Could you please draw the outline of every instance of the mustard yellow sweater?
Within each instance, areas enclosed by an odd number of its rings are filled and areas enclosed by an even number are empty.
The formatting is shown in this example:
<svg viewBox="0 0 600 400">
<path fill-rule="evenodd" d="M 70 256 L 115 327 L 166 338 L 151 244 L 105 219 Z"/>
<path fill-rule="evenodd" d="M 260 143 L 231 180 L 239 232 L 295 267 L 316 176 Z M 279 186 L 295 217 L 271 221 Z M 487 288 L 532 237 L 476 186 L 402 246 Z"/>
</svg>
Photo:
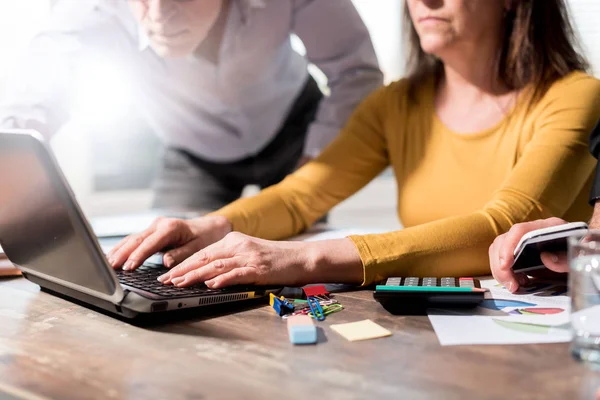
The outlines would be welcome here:
<svg viewBox="0 0 600 400">
<path fill-rule="evenodd" d="M 350 237 L 360 253 L 364 269 L 364 285 L 393 276 L 471 276 L 489 273 L 488 248 L 497 235 L 504 233 L 515 223 L 556 216 L 572 221 L 589 219 L 592 210 L 587 203 L 595 161 L 587 149 L 588 135 L 600 116 L 600 81 L 577 71 L 555 83 L 538 102 L 533 103 L 525 90 L 508 117 L 490 129 L 472 134 L 459 134 L 449 129 L 439 120 L 434 109 L 434 84 L 430 82 L 419 87 L 416 102 L 408 101 L 407 82 L 403 80 L 374 92 L 358 108 L 338 137 L 320 156 L 277 185 L 265 190 L 253 198 L 240 200 L 214 213 L 226 217 L 233 225 L 234 230 L 265 239 L 283 239 L 303 231 L 336 205 L 356 192 L 391 164 L 398 186 L 398 215 L 406 228 L 400 231 L 381 234 Z"/>
</svg>

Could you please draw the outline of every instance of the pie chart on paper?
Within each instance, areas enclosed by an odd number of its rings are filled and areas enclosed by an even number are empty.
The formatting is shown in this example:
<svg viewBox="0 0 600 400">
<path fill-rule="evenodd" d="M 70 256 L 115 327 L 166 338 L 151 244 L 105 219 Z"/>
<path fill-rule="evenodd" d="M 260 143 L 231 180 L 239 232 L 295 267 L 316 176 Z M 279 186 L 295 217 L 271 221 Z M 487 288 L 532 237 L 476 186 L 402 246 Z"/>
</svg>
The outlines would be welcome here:
<svg viewBox="0 0 600 400">
<path fill-rule="evenodd" d="M 508 313 L 514 315 L 550 315 L 559 314 L 565 310 L 561 308 L 524 308 L 520 309 L 516 309 Z"/>
</svg>

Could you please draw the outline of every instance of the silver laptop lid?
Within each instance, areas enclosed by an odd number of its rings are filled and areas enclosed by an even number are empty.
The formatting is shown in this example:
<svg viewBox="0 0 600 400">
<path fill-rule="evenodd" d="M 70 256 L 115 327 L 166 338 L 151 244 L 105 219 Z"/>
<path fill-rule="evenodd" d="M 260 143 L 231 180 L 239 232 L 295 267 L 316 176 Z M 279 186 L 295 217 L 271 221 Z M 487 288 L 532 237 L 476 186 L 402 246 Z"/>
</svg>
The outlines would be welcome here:
<svg viewBox="0 0 600 400">
<path fill-rule="evenodd" d="M 108 263 L 76 201 L 74 196 L 60 169 L 38 133 L 32 131 L 0 131 L 0 245 L 13 263 L 25 272 L 79 291 L 117 304 L 122 301 L 124 294 L 114 272 Z"/>
</svg>

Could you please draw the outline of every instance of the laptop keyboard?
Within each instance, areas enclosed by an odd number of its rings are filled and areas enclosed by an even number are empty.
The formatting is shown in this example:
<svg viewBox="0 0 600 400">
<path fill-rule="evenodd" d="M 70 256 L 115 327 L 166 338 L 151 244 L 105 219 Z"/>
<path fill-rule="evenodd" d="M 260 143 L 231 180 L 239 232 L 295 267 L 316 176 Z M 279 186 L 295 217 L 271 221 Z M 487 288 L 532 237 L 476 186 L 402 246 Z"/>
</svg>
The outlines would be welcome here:
<svg viewBox="0 0 600 400">
<path fill-rule="evenodd" d="M 216 289 L 209 289 L 206 285 L 202 284 L 184 288 L 178 288 L 171 285 L 164 285 L 156 280 L 159 276 L 169 271 L 168 269 L 161 265 L 149 264 L 145 264 L 134 271 L 125 271 L 121 269 L 115 271 L 121 284 L 125 285 L 165 297 L 186 297 L 195 296 L 212 292 L 220 291 Z"/>
</svg>

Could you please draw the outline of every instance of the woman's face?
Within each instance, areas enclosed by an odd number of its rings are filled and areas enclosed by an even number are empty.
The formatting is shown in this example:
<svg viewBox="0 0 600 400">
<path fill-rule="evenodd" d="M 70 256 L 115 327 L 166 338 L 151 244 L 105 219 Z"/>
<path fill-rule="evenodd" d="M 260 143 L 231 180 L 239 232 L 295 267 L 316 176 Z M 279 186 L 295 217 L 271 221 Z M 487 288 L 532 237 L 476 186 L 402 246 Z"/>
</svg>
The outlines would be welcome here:
<svg viewBox="0 0 600 400">
<path fill-rule="evenodd" d="M 492 40 L 496 41 L 500 34 L 502 28 L 505 11 L 510 6 L 510 0 L 406 0 L 412 21 L 420 39 L 421 48 L 427 53 L 443 58 L 447 52 L 465 45 L 470 46 L 488 42 Z"/>
<path fill-rule="evenodd" d="M 129 0 L 130 7 L 135 17 L 149 38 L 152 47 L 161 57 L 180 57 L 192 54 L 205 39 L 218 18 L 223 4 L 223 0 Z"/>
</svg>

